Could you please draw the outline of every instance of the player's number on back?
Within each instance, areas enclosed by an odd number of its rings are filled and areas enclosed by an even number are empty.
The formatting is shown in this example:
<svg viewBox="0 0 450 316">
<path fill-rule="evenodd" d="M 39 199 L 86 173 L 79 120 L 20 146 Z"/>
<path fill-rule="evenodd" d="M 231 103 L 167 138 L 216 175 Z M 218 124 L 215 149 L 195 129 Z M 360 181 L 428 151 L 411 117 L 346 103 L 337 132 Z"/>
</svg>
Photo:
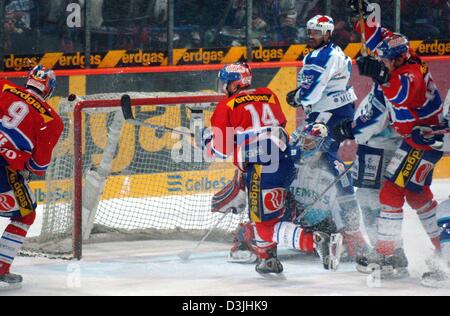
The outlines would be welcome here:
<svg viewBox="0 0 450 316">
<path fill-rule="evenodd" d="M 13 103 L 12 103 L 8 110 L 8 115 L 5 115 L 2 119 L 2 124 L 5 128 L 12 129 L 16 128 L 24 119 L 27 115 L 29 113 L 29 109 L 27 105 L 25 103 L 21 102 L 15 102 Z"/>
<path fill-rule="evenodd" d="M 260 128 L 263 126 L 278 126 L 279 124 L 278 120 L 276 119 L 274 114 L 269 104 L 265 103 L 262 106 L 262 114 L 260 118 L 260 115 L 253 104 L 248 104 L 250 105 L 245 106 L 245 108 L 251 115 L 253 128 Z"/>
</svg>

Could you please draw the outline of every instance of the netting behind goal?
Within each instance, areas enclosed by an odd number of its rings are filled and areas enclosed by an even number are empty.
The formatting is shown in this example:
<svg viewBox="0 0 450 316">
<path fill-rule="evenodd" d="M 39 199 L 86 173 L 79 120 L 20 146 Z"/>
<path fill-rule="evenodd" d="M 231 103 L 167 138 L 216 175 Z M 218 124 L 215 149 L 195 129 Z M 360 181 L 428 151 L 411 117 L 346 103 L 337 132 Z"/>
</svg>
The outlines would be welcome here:
<svg viewBox="0 0 450 316">
<path fill-rule="evenodd" d="M 74 114 L 74 104 L 67 101 L 62 102 L 59 111 L 65 122 L 64 133 L 53 154 L 53 161 L 47 173 L 46 184 L 47 195 L 44 210 L 42 230 L 40 236 L 29 240 L 24 248 L 24 254 L 35 255 L 43 254 L 59 256 L 68 256 L 80 250 L 81 233 L 85 242 L 123 240 L 150 239 L 198 238 L 216 224 L 221 215 L 210 212 L 211 195 L 221 189 L 233 176 L 234 168 L 230 162 L 214 162 L 202 160 L 190 137 L 171 132 L 157 126 L 176 129 L 183 128 L 189 132 L 197 132 L 208 124 L 216 102 L 221 96 L 212 94 L 182 93 L 175 94 L 165 93 L 128 93 L 134 101 L 138 97 L 140 105 L 134 107 L 136 119 L 145 122 L 149 126 L 137 126 L 125 121 L 120 106 L 121 94 L 110 94 L 94 95 L 83 98 L 81 116 Z M 244 217 L 230 214 L 221 222 L 211 239 L 229 239 L 232 231 Z M 183 100 L 183 104 L 167 104 L 172 97 Z M 82 214 L 82 225 L 77 225 L 77 214 Z M 81 129 L 76 123 L 81 117 Z M 77 151 L 80 160 L 77 166 Z"/>
</svg>

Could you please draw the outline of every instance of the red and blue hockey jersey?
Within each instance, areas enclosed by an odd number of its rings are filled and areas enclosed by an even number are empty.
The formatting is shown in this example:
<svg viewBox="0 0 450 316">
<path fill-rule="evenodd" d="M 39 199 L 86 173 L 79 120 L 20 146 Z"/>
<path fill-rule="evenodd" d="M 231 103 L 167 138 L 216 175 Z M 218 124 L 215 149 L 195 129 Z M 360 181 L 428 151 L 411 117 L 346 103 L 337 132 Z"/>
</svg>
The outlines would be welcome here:
<svg viewBox="0 0 450 316">
<path fill-rule="evenodd" d="M 249 144 L 259 143 L 265 140 L 269 140 L 276 144 L 281 151 L 286 150 L 288 140 L 288 136 L 284 130 L 286 123 L 286 119 L 277 96 L 268 88 L 258 88 L 258 89 L 242 91 L 220 102 L 219 103 L 211 119 L 211 125 L 213 133 L 213 138 L 210 144 L 210 150 L 215 157 L 226 159 L 229 155 L 234 155 L 234 164 L 242 170 L 246 169 L 243 164 L 247 159 L 242 157 L 250 158 L 253 150 Z M 258 161 L 257 153 L 253 158 Z"/>
<path fill-rule="evenodd" d="M 430 126 L 440 124 L 442 119 L 443 107 L 442 100 L 427 65 L 410 49 L 411 57 L 406 64 L 393 71 L 390 78 L 389 82 L 380 86 L 385 96 L 393 106 L 389 108 L 389 112 L 392 125 L 399 134 L 407 138 L 408 144 L 416 148 L 425 150 L 430 149 L 426 146 L 419 146 L 415 144 L 408 137 L 411 133 L 414 126 Z M 394 33 L 376 24 L 366 24 L 367 47 L 373 51 L 381 41 Z M 356 30 L 360 30 L 359 23 L 356 23 Z"/>
<path fill-rule="evenodd" d="M 60 137 L 64 127 L 63 122 L 59 115 L 39 96 L 32 91 L 28 90 L 8 81 L 0 81 L 0 115 L 1 119 L 0 128 L 0 165 L 7 166 L 11 169 L 17 171 L 28 170 L 37 175 L 44 175 L 51 160 L 52 152 Z"/>
</svg>

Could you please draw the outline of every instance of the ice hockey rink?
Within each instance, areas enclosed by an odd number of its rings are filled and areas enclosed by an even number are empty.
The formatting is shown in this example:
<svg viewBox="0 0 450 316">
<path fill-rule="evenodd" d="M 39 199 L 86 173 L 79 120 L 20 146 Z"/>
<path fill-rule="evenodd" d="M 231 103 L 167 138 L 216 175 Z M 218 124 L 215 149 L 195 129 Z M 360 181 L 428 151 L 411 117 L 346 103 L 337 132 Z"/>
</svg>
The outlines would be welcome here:
<svg viewBox="0 0 450 316">
<path fill-rule="evenodd" d="M 330 272 L 322 269 L 318 259 L 311 257 L 306 257 L 287 250 L 282 251 L 285 270 L 281 278 L 266 278 L 255 273 L 253 265 L 232 264 L 226 261 L 229 245 L 211 242 L 207 242 L 191 255 L 189 261 L 183 261 L 177 256 L 181 251 L 191 249 L 196 245 L 196 241 L 143 241 L 94 244 L 85 246 L 83 261 L 69 261 L 19 257 L 16 262 L 14 272 L 22 274 L 24 278 L 22 289 L 5 292 L 0 292 L 0 296 L 15 295 L 168 295 L 182 296 L 186 295 L 213 296 L 229 295 L 234 296 L 263 295 L 265 296 L 290 295 L 421 295 L 450 295 L 450 288 L 440 289 L 431 289 L 421 286 L 420 277 L 427 269 L 425 260 L 432 255 L 432 246 L 425 234 L 414 212 L 407 209 L 403 231 L 406 251 L 410 261 L 410 277 L 402 280 L 376 280 L 355 271 L 354 264 L 343 263 L 337 272 Z M 436 181 L 433 186 L 439 201 L 446 199 L 450 192 L 450 181 Z M 7 221 L 1 219 L 1 230 Z M 38 222 L 34 231 L 40 228 Z"/>
</svg>

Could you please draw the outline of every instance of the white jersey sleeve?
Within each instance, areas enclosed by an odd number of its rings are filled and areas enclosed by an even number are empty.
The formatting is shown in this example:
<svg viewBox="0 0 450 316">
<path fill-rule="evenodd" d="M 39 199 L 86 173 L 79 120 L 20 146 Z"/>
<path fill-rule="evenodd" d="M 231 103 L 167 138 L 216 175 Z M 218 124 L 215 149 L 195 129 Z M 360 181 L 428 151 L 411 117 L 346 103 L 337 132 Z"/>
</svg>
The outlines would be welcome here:
<svg viewBox="0 0 450 316">
<path fill-rule="evenodd" d="M 368 144 L 369 142 L 374 143 L 374 139 L 379 138 L 389 139 L 398 137 L 394 130 L 390 126 L 389 114 L 388 107 L 391 106 L 385 98 L 383 93 L 376 84 L 366 98 L 362 101 L 355 114 L 353 133 L 354 133 L 355 139 L 358 144 Z M 379 147 L 378 145 L 373 147 Z"/>
<path fill-rule="evenodd" d="M 308 54 L 304 60 L 304 66 L 298 75 L 297 82 L 299 89 L 296 95 L 296 101 L 306 107 L 310 107 L 312 112 L 320 112 L 327 111 L 339 108 L 355 101 L 357 98 L 352 87 L 348 86 L 352 71 L 352 61 L 349 57 L 345 55 L 341 48 L 331 43 Z"/>
</svg>

